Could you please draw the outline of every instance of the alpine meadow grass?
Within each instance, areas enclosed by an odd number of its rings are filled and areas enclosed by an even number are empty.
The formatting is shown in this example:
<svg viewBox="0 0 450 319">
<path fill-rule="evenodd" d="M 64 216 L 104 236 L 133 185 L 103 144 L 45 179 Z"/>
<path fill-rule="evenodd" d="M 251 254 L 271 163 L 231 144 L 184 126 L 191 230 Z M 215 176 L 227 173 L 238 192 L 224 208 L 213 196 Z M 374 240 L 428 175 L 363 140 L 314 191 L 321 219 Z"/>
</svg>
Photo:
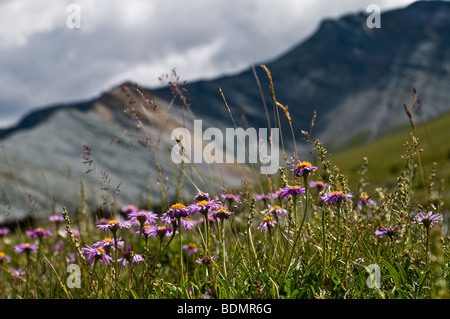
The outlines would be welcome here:
<svg viewBox="0 0 450 319">
<path fill-rule="evenodd" d="M 381 184 L 369 189 L 367 177 L 370 158 L 362 158 L 356 187 L 352 186 L 339 168 L 334 165 L 324 145 L 311 137 L 315 114 L 309 132 L 299 131 L 313 151 L 310 159 L 298 153 L 297 143 L 300 139 L 287 107 L 278 102 L 268 67 L 262 66 L 270 80 L 274 122 L 281 126 L 281 115 L 288 119 L 295 147 L 292 156 L 287 155 L 287 145 L 282 142 L 283 162 L 276 174 L 267 175 L 257 174 L 257 164 L 250 164 L 255 183 L 244 183 L 241 189 L 224 189 L 214 194 L 206 182 L 213 176 L 202 176 L 194 161 L 174 163 L 171 177 L 160 169 L 161 160 L 170 161 L 170 151 L 153 143 L 159 138 L 151 135 L 145 126 L 160 127 L 163 123 L 157 112 L 157 107 L 142 89 L 124 84 L 121 91 L 130 99 L 125 111 L 139 126 L 144 135 L 137 139 L 147 149 L 160 176 L 151 187 L 160 188 L 160 206 L 153 205 L 155 199 L 148 197 L 139 202 L 118 206 L 116 196 L 122 188 L 112 185 L 107 173 L 98 168 L 94 160 L 95 150 L 86 145 L 79 146 L 88 172 L 97 174 L 104 201 L 97 210 L 103 212 L 102 216 L 90 213 L 96 208 L 86 207 L 84 182 L 80 184 L 79 211 L 70 211 L 66 209 L 38 222 L 40 227 L 17 229 L 0 228 L 0 298 L 51 299 L 344 299 L 420 299 L 449 298 L 449 237 L 447 232 L 448 210 L 445 206 L 445 192 L 441 189 L 436 197 L 416 195 L 417 179 L 429 195 L 435 186 L 439 170 L 434 165 L 427 177 L 419 139 L 413 126 L 410 138 L 404 141 L 403 164 L 391 188 Z M 173 92 L 173 101 L 165 108 L 168 112 L 175 109 L 175 101 L 179 100 L 186 122 L 194 119 L 185 90 L 174 73 L 164 78 Z M 168 195 L 165 183 L 168 177 L 178 181 L 177 196 L 173 201 Z M 197 192 L 188 198 L 181 194 L 185 184 L 191 185 Z M 226 92 L 218 90 L 229 113 L 232 126 L 237 127 L 226 100 Z M 265 111 L 269 122 L 269 113 L 264 101 Z M 211 163 L 211 173 L 217 168 Z"/>
</svg>

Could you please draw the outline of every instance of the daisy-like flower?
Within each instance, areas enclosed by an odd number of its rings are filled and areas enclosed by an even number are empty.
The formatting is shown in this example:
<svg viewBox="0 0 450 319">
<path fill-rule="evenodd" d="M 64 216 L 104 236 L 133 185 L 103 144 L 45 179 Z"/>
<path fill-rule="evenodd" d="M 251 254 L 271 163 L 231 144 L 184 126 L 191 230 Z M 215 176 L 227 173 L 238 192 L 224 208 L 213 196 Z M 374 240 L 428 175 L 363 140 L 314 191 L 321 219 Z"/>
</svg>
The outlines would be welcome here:
<svg viewBox="0 0 450 319">
<path fill-rule="evenodd" d="M 147 225 L 155 223 L 156 219 L 158 218 L 156 213 L 152 212 L 153 211 L 139 210 L 141 211 L 131 212 L 127 215 L 130 220 L 131 223 L 139 224 L 141 228 L 145 225 Z"/>
<path fill-rule="evenodd" d="M 192 228 L 195 224 L 195 223 L 191 218 L 187 218 L 183 219 L 184 218 L 180 219 L 180 222 L 184 229 L 187 230 L 193 229 Z"/>
<path fill-rule="evenodd" d="M 261 194 L 256 194 L 254 198 L 263 202 L 266 200 L 268 200 L 274 198 L 278 198 L 279 194 L 277 192 L 273 193 Z"/>
<path fill-rule="evenodd" d="M 189 205 L 190 214 L 191 216 L 197 214 L 195 213 L 200 213 L 205 214 L 214 209 L 220 206 L 220 205 L 215 202 L 219 199 L 215 195 L 215 198 L 211 200 L 202 200 L 196 203 Z"/>
<path fill-rule="evenodd" d="M 57 224 L 61 223 L 65 221 L 64 217 L 61 215 L 53 215 L 49 217 L 49 221 L 50 221 Z"/>
<path fill-rule="evenodd" d="M 120 267 L 124 267 L 129 264 L 138 264 L 139 262 L 143 262 L 144 260 L 143 256 L 139 254 L 137 254 L 132 250 L 130 246 L 128 246 L 126 250 L 121 253 L 118 260 Z"/>
<path fill-rule="evenodd" d="M 98 261 L 102 264 L 105 264 L 110 265 L 112 261 L 112 259 L 105 251 L 102 247 L 94 248 L 90 246 L 85 247 L 87 248 L 82 248 L 81 250 L 87 261 L 91 264 Z"/>
<path fill-rule="evenodd" d="M 134 213 L 139 211 L 139 210 L 136 206 L 129 204 L 130 205 L 123 206 L 121 209 L 121 214 L 126 217 L 128 217 L 129 214 Z"/>
<path fill-rule="evenodd" d="M 2 236 L 6 235 L 10 232 L 9 228 L 3 227 L 4 228 L 0 228 L 0 236 Z"/>
<path fill-rule="evenodd" d="M 97 228 L 101 230 L 101 231 L 105 231 L 112 230 L 110 231 L 114 234 L 120 229 L 125 228 L 129 228 L 131 227 L 131 223 L 129 221 L 123 222 L 113 219 L 111 220 L 109 220 L 107 224 L 103 224 L 97 225 Z"/>
<path fill-rule="evenodd" d="M 17 254 L 21 254 L 24 253 L 28 254 L 32 252 L 37 253 L 38 249 L 38 245 L 36 244 L 23 243 L 16 245 L 14 250 Z"/>
<path fill-rule="evenodd" d="M 97 220 L 96 219 L 95 224 L 96 226 L 100 225 L 104 225 L 108 224 L 109 220 L 110 219 L 103 218 L 101 218 Z"/>
<path fill-rule="evenodd" d="M 344 193 L 341 191 L 335 191 L 331 192 L 327 192 L 324 196 L 321 196 L 321 198 L 326 205 L 331 206 L 336 206 L 341 203 L 345 200 L 350 200 L 353 196 L 352 194 L 348 193 Z"/>
<path fill-rule="evenodd" d="M 207 202 L 209 199 L 209 194 L 207 193 L 205 193 L 201 191 L 194 197 L 195 200 L 200 201 L 206 200 Z"/>
<path fill-rule="evenodd" d="M 217 259 L 219 257 L 215 255 L 211 256 L 204 256 L 200 258 L 197 258 L 196 261 L 197 264 L 209 265 L 212 261 Z"/>
<path fill-rule="evenodd" d="M 278 205 L 272 206 L 269 203 L 269 213 L 270 213 L 277 216 L 278 217 L 288 217 L 288 213 L 287 210 Z"/>
<path fill-rule="evenodd" d="M 241 198 L 241 196 L 240 195 L 236 195 L 231 193 L 225 193 L 227 194 L 222 194 L 220 195 L 224 204 L 227 202 L 229 202 L 231 204 L 233 202 L 239 202 Z"/>
<path fill-rule="evenodd" d="M 398 226 L 396 225 L 397 226 L 387 228 L 382 226 L 377 230 L 376 229 L 375 233 L 379 238 L 384 236 L 388 236 L 390 238 L 397 234 L 398 230 Z"/>
<path fill-rule="evenodd" d="M 60 242 L 57 242 L 54 246 L 53 250 L 56 252 L 60 251 L 64 246 L 64 243 L 62 241 L 58 241 Z"/>
<path fill-rule="evenodd" d="M 26 233 L 30 238 L 46 238 L 50 236 L 52 236 L 52 234 L 51 232 L 40 227 L 34 230 L 27 230 Z"/>
<path fill-rule="evenodd" d="M 190 213 L 189 208 L 182 204 L 178 203 L 172 205 L 167 212 L 163 214 L 163 218 L 167 220 L 168 219 L 172 220 L 172 219 L 176 218 L 177 219 L 183 217 L 189 217 L 190 215 Z"/>
<path fill-rule="evenodd" d="M 423 214 L 421 211 L 415 218 L 415 219 L 417 222 L 422 224 L 427 228 L 431 227 L 434 224 L 438 222 L 440 218 L 438 213 L 433 215 L 431 211 L 426 214 Z"/>
<path fill-rule="evenodd" d="M 305 188 L 299 185 L 292 186 L 288 185 L 287 184 L 284 188 L 280 188 L 279 191 L 279 196 L 283 198 L 283 199 L 287 199 L 295 194 L 297 195 L 301 195 L 305 193 Z"/>
<path fill-rule="evenodd" d="M 375 201 L 370 198 L 370 196 L 365 193 L 363 193 L 359 198 L 357 203 L 357 207 L 360 212 L 363 208 L 367 208 L 371 206 L 376 204 Z"/>
<path fill-rule="evenodd" d="M 115 248 L 115 240 L 111 238 L 107 237 L 91 245 L 92 248 L 103 248 L 108 254 L 112 249 L 114 252 Z M 122 249 L 125 243 L 124 242 L 121 238 L 118 238 L 117 243 L 117 247 L 118 249 Z"/>
<path fill-rule="evenodd" d="M 219 206 L 212 212 L 211 216 L 215 221 L 220 220 L 224 220 L 229 218 L 232 214 L 227 208 L 223 206 Z"/>
<path fill-rule="evenodd" d="M 72 264 L 76 262 L 76 254 L 74 253 L 68 253 L 65 258 L 66 263 L 68 264 Z"/>
<path fill-rule="evenodd" d="M 306 176 L 311 173 L 313 173 L 317 171 L 317 167 L 313 166 L 310 162 L 297 160 L 298 163 L 297 164 L 295 168 L 290 171 L 293 171 L 294 173 L 294 178 L 298 178 L 301 177 Z"/>
<path fill-rule="evenodd" d="M 173 226 L 167 226 L 161 225 L 159 226 L 151 226 L 147 228 L 144 228 L 144 233 L 151 237 L 157 238 L 161 239 L 166 236 L 169 237 L 173 235 Z M 175 235 L 179 234 L 175 231 Z"/>
<path fill-rule="evenodd" d="M 198 252 L 199 250 L 195 243 L 190 243 L 185 245 L 184 246 L 183 244 L 182 249 L 185 250 L 191 255 Z"/>
<path fill-rule="evenodd" d="M 20 278 L 24 278 L 27 273 L 24 269 L 20 268 L 15 268 L 9 267 L 9 271 L 11 272 L 11 280 L 12 278 L 14 282 L 17 283 L 21 281 Z"/>
<path fill-rule="evenodd" d="M 258 227 L 259 230 L 263 232 L 274 228 L 277 224 L 277 223 L 272 216 L 268 215 L 266 215 L 263 220 L 261 224 Z"/>
<path fill-rule="evenodd" d="M 6 255 L 4 252 L 0 252 L 0 264 L 1 264 L 5 261 L 6 263 L 10 263 L 11 259 L 10 256 Z"/>
<path fill-rule="evenodd" d="M 316 188 L 323 189 L 328 186 L 328 184 L 322 181 L 310 181 L 308 184 L 310 188 Z"/>
</svg>

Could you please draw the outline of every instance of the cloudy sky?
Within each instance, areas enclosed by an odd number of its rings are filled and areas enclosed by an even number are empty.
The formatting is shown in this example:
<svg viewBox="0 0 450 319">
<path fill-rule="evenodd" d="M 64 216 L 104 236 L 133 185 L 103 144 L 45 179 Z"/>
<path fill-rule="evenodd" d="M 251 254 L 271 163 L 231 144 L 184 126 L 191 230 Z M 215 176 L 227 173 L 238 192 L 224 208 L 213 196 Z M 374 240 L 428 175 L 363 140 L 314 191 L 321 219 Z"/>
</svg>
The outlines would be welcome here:
<svg viewBox="0 0 450 319">
<path fill-rule="evenodd" d="M 58 103 L 84 100 L 92 98 L 116 85 L 128 80 L 150 87 L 159 85 L 158 77 L 174 68 L 182 80 L 192 81 L 216 77 L 241 71 L 255 63 L 262 63 L 274 59 L 302 41 L 314 32 L 321 20 L 325 18 L 338 18 L 346 14 L 364 11 L 370 3 L 378 4 L 382 11 L 405 6 L 415 1 L 408 0 L 168 0 L 0 0 L 0 127 L 12 125 L 31 109 Z M 71 4 L 76 4 L 80 10 L 80 28 L 69 28 L 67 22 L 74 22 Z"/>
</svg>

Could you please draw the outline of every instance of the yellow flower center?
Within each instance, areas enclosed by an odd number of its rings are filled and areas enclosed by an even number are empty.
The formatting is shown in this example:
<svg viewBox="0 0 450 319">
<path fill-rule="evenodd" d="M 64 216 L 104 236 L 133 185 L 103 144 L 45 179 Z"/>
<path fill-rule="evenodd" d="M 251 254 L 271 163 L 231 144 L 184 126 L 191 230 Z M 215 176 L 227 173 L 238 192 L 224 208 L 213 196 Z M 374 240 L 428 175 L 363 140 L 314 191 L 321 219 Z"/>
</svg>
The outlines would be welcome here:
<svg viewBox="0 0 450 319">
<path fill-rule="evenodd" d="M 197 203 L 199 204 L 196 205 L 200 206 L 208 204 L 207 203 L 207 201 L 205 200 L 203 200 Z"/>
<path fill-rule="evenodd" d="M 166 229 L 166 227 L 164 226 L 158 226 L 158 229 Z"/>
<path fill-rule="evenodd" d="M 39 227 L 35 230 L 38 231 L 43 231 L 44 229 L 40 227 Z"/>
<path fill-rule="evenodd" d="M 173 205 L 172 204 L 171 209 L 173 209 L 178 210 L 186 208 L 186 206 L 182 204 L 178 203 L 177 203 Z"/>
<path fill-rule="evenodd" d="M 150 225 L 144 225 L 143 229 L 147 229 L 150 228 Z"/>
<path fill-rule="evenodd" d="M 276 209 L 281 209 L 281 206 L 275 205 L 277 206 L 273 206 L 273 209 L 278 210 Z"/>
<path fill-rule="evenodd" d="M 105 250 L 101 247 L 100 247 L 96 249 L 98 250 L 98 251 L 104 254 L 105 252 Z"/>
<path fill-rule="evenodd" d="M 312 167 L 312 164 L 311 163 L 307 161 L 303 161 L 303 162 L 297 164 L 296 167 L 297 168 L 299 169 L 307 167 Z"/>
<path fill-rule="evenodd" d="M 4 252 L 0 252 L 0 257 L 3 258 L 5 257 L 5 253 Z"/>
<path fill-rule="evenodd" d="M 189 243 L 188 245 L 191 249 L 196 248 L 196 245 L 193 243 Z"/>
<path fill-rule="evenodd" d="M 110 220 L 108 223 L 108 225 L 112 225 L 117 223 L 119 221 L 115 220 Z"/>
<path fill-rule="evenodd" d="M 104 238 L 104 239 L 105 242 L 109 242 L 113 239 L 109 238 Z"/>
<path fill-rule="evenodd" d="M 270 216 L 266 216 L 265 218 L 264 216 L 263 222 L 268 223 L 268 222 L 272 222 L 273 220 L 274 219 Z"/>
</svg>

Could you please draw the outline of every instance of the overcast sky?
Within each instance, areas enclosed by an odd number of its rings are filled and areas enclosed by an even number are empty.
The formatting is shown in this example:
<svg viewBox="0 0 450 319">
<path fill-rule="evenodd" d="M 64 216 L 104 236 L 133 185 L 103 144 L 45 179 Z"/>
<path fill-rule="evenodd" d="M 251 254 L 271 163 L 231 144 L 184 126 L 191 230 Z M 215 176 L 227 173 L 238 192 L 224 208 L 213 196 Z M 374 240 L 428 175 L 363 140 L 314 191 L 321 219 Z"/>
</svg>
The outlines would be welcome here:
<svg viewBox="0 0 450 319">
<path fill-rule="evenodd" d="M 0 127 L 11 125 L 32 108 L 41 107 L 62 102 L 78 101 L 92 98 L 116 85 L 128 80 L 150 87 L 159 85 L 158 77 L 174 68 L 182 80 L 191 81 L 211 78 L 240 71 L 254 64 L 269 61 L 284 53 L 313 33 L 323 18 L 338 18 L 346 14 L 364 11 L 370 3 L 378 4 L 382 11 L 405 6 L 415 1 L 408 0 L 197 0 L 0 0 Z M 74 11 L 67 11 L 69 4 L 76 4 L 80 9 L 81 28 L 69 28 L 66 22 Z"/>
</svg>

